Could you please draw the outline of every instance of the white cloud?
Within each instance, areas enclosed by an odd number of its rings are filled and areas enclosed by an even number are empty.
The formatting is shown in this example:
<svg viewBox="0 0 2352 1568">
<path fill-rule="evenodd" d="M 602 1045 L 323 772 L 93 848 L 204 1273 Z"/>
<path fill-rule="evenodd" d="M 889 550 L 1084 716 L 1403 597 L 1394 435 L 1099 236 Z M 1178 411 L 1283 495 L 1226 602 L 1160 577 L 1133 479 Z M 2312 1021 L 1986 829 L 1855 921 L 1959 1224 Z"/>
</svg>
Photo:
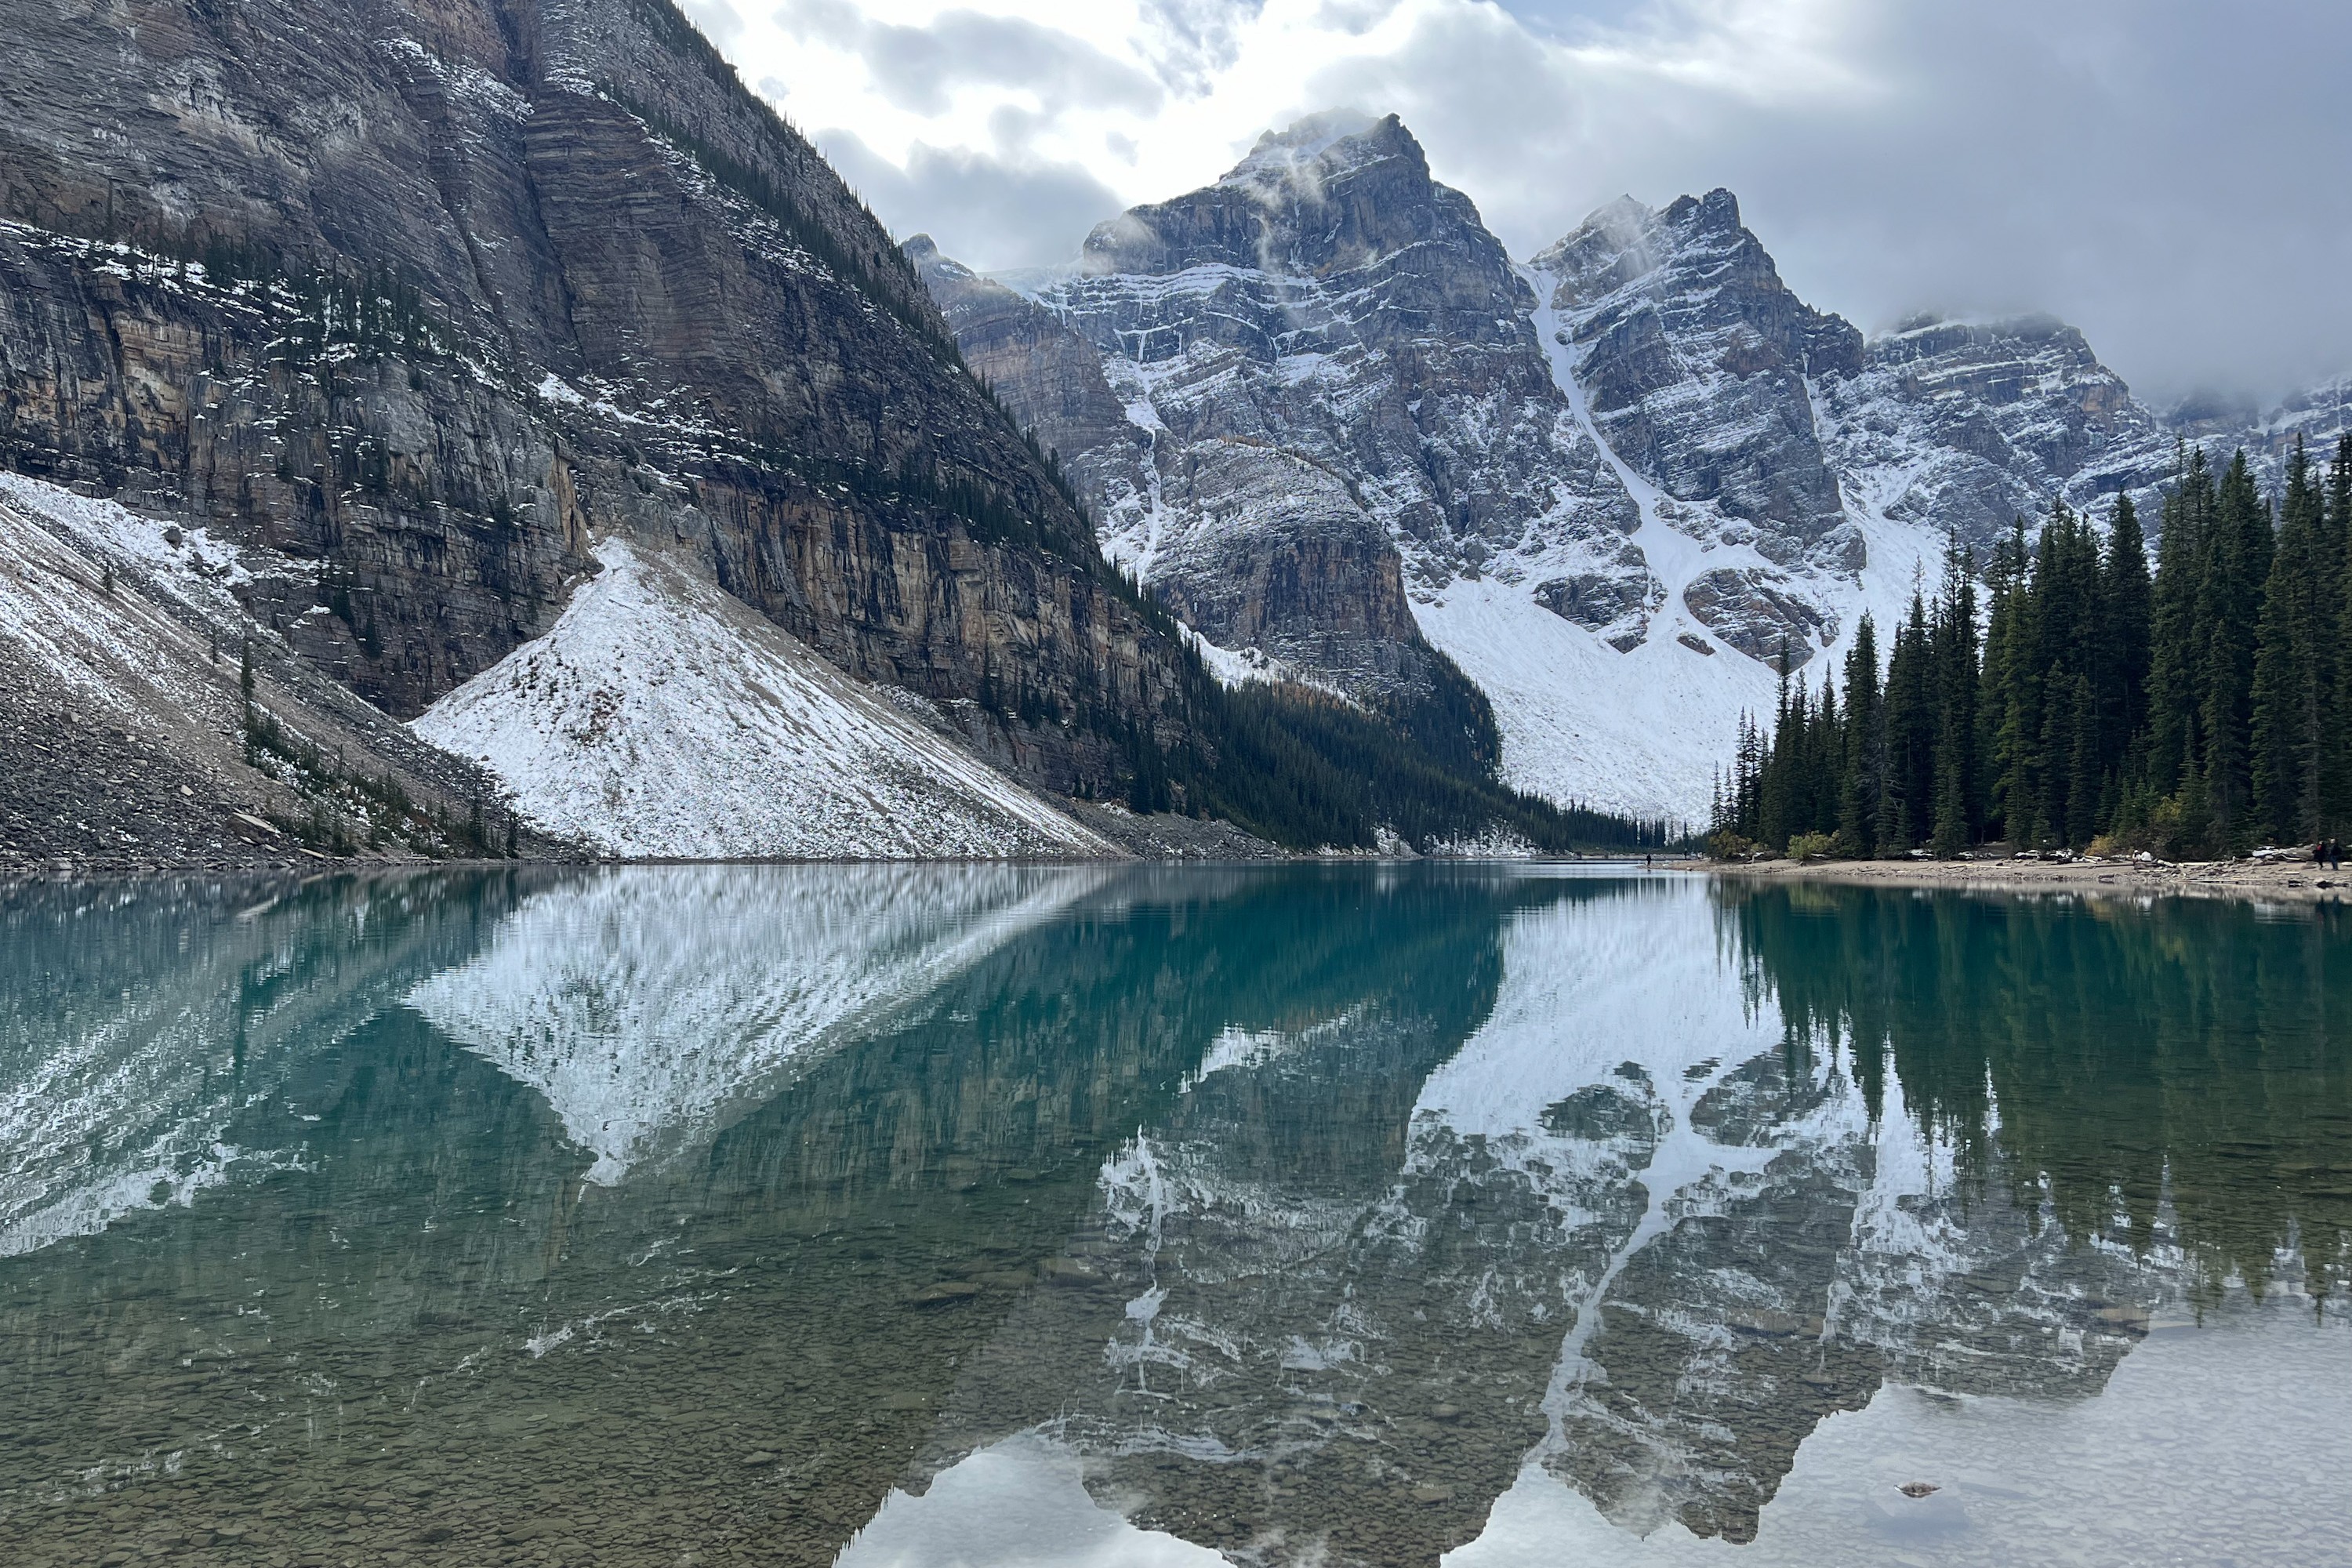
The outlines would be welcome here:
<svg viewBox="0 0 2352 1568">
<path fill-rule="evenodd" d="M 1000 94 L 1035 101 L 1049 117 L 1068 109 L 1119 108 L 1148 114 L 1159 110 L 1162 95 L 1154 78 L 1062 31 L 1024 18 L 956 8 L 940 13 L 919 26 L 876 21 L 848 0 L 789 0 L 773 16 L 777 29 L 795 41 L 854 56 L 864 65 L 868 81 L 892 107 L 935 119 L 951 112 L 960 100 L 992 100 L 998 111 L 1012 106 Z"/>
<path fill-rule="evenodd" d="M 1465 190 L 1516 254 L 1531 253 L 1620 192 L 1653 202 L 1728 184 L 1793 285 L 1815 303 L 1879 326 L 1911 310 L 2046 309 L 2082 324 L 2112 363 L 2156 395 L 2210 383 L 2265 393 L 2352 365 L 2352 117 L 2340 112 L 2337 77 L 2352 51 L 2352 7 L 2326 0 L 790 0 L 772 16 L 738 17 L 722 0 L 695 0 L 717 42 L 802 125 L 840 128 L 820 136 L 896 229 L 929 229 L 950 253 L 985 268 L 1072 255 L 1091 221 L 1213 180 L 1265 129 L 1337 103 L 1402 114 L 1442 178 Z"/>
<path fill-rule="evenodd" d="M 817 144 L 856 190 L 903 237 L 928 228 L 951 256 L 982 255 L 999 268 L 1047 265 L 1067 259 L 1075 247 L 1071 236 L 1083 235 L 1098 218 L 1120 206 L 1112 192 L 1079 164 L 997 156 L 963 148 L 940 149 L 917 142 L 901 164 L 879 156 L 849 130 L 824 130 L 814 136 Z"/>
</svg>

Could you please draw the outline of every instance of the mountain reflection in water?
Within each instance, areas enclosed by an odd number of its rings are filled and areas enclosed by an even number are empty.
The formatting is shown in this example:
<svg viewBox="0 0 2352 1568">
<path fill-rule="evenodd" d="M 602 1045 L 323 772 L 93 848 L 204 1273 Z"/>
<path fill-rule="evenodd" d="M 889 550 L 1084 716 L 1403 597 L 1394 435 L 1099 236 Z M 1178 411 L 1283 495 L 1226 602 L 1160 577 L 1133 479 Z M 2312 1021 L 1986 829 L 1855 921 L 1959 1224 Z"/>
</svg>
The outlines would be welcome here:
<svg viewBox="0 0 2352 1568">
<path fill-rule="evenodd" d="M 1243 869 L 950 866 L 625 868 L 8 892 L 0 900 L 0 1521 L 22 1563 L 95 1563 L 118 1548 L 189 1562 L 1001 1563 L 1486 1563 L 1657 1560 L 2001 1562 L 2045 1555 L 2060 1531 L 2084 1560 L 2344 1561 L 2352 1436 L 2352 946 L 2334 912 L 1969 899 L 1461 867 Z"/>
</svg>

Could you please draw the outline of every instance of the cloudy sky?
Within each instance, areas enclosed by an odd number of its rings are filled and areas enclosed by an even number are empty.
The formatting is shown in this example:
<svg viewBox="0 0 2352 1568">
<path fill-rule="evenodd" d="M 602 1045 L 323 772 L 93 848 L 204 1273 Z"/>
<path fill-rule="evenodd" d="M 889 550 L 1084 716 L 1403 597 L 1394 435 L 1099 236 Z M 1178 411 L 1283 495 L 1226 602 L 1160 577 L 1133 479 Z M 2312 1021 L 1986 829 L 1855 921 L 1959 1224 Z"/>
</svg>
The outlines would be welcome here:
<svg viewBox="0 0 2352 1568">
<path fill-rule="evenodd" d="M 2205 389 L 2267 398 L 2352 365 L 2352 4 L 2335 0 L 688 0 L 687 6 L 752 83 L 823 147 L 898 235 L 928 229 L 950 254 L 988 269 L 1066 260 L 1092 224 L 1129 205 L 1169 197 L 1214 179 L 1265 130 L 1325 107 L 1400 113 L 1426 147 L 1438 177 L 1467 192 L 1513 253 L 1525 258 L 1620 193 L 1654 203 L 1726 184 L 1801 295 L 1873 331 L 1919 309 L 1975 314 L 2042 309 L 2073 320 L 2142 395 L 2162 400 Z"/>
</svg>

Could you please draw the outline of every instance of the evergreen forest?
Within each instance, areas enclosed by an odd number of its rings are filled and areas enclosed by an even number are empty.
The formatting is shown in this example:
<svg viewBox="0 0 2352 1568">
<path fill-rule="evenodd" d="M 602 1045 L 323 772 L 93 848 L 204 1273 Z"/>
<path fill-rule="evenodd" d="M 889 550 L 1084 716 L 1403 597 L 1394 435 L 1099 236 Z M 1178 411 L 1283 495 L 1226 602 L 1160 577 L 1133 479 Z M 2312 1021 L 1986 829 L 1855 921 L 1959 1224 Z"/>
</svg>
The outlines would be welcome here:
<svg viewBox="0 0 2352 1568">
<path fill-rule="evenodd" d="M 1709 846 L 1726 858 L 1763 850 L 1805 857 L 1957 856 L 1979 845 L 2210 859 L 2352 830 L 2352 616 L 2346 603 L 2352 571 L 2352 435 L 2345 436 L 2325 477 L 2298 442 L 2275 500 L 2263 496 L 2242 451 L 2218 474 L 2201 449 L 2184 452 L 2178 479 L 2163 500 L 2152 574 L 2142 523 L 2128 495 L 2118 497 L 2106 535 L 2060 500 L 2032 543 L 2021 516 L 1983 568 L 1954 540 L 1934 598 L 1916 591 L 1882 662 L 1879 629 L 1864 616 L 1837 679 L 1790 679 L 1787 658 L 1770 720 L 1743 719 L 1733 762 L 1717 787 Z"/>
</svg>

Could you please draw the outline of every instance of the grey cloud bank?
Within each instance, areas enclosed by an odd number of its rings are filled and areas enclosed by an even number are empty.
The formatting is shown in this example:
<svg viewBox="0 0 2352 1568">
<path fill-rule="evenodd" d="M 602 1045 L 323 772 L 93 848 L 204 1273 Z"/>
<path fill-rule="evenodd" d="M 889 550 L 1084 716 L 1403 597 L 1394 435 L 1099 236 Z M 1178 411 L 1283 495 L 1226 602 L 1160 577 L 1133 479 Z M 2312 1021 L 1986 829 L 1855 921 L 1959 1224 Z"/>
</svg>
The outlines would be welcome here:
<svg viewBox="0 0 2352 1568">
<path fill-rule="evenodd" d="M 902 237 L 928 229 L 971 255 L 987 257 L 990 267 L 1002 268 L 1047 265 L 1075 255 L 1076 237 L 1120 205 L 1115 194 L 1082 168 L 1070 163 L 1032 163 L 961 149 L 940 149 L 918 144 L 904 168 L 880 156 L 851 131 L 829 130 L 815 137 L 821 150 L 895 234 Z"/>
<path fill-rule="evenodd" d="M 1545 97 L 1543 73 L 1512 67 L 1501 40 L 1458 39 L 1424 83 L 1402 68 L 1381 79 L 1429 141 L 1440 169 L 1473 192 L 1514 249 L 1539 246 L 1621 189 L 1654 200 L 1727 184 L 1800 293 L 1874 330 L 1923 308 L 1960 315 L 2046 310 L 2069 319 L 2147 395 L 2167 400 L 2203 387 L 2266 397 L 2352 366 L 2352 117 L 2343 110 L 2342 79 L 2352 63 L 2352 6 L 2265 0 L 2227 6 L 2175 0 L 1979 0 L 1973 4 L 1858 7 L 1848 48 L 1860 85 L 1785 100 L 1728 98 L 1619 81 L 1567 102 Z M 1446 90 L 1442 81 L 1486 77 L 1511 92 L 1510 102 Z M 1341 70 L 1325 89 L 1362 100 L 1370 83 Z"/>
<path fill-rule="evenodd" d="M 1437 175 L 1468 193 L 1516 255 L 1530 256 L 1622 192 L 1660 205 L 1677 195 L 1729 185 L 1793 287 L 1811 302 L 1875 331 L 1922 310 L 1963 316 L 2049 310 L 2076 324 L 2143 395 L 2163 403 L 2202 392 L 2264 399 L 2352 368 L 2352 123 L 2339 95 L 2352 56 L 2352 5 L 2265 0 L 2225 6 L 2186 0 L 1991 0 L 1913 5 L 1833 0 L 1650 0 L 1604 10 L 1433 6 L 1400 48 L 1302 68 L 1295 101 L 1270 123 L 1340 103 L 1400 113 L 1426 147 Z M 1034 157 L 1030 136 L 1074 106 L 1118 101 L 1144 113 L 1205 91 L 1235 58 L 1256 0 L 1150 0 L 1136 48 L 1150 76 L 1039 23 L 950 10 L 927 29 L 874 24 L 844 0 L 793 0 L 778 21 L 853 47 L 894 103 L 935 105 L 960 82 L 990 81 L 1033 91 L 1038 110 L 998 111 L 991 148 L 920 149 L 903 169 L 877 156 L 849 127 L 818 139 L 898 233 L 930 230 L 949 252 L 992 269 L 1069 258 L 1089 226 L 1125 205 L 1097 171 Z M 1382 0 L 1333 0 L 1328 20 L 1356 32 L 1395 8 Z M 1265 126 L 1236 127 L 1236 153 Z"/>
</svg>

